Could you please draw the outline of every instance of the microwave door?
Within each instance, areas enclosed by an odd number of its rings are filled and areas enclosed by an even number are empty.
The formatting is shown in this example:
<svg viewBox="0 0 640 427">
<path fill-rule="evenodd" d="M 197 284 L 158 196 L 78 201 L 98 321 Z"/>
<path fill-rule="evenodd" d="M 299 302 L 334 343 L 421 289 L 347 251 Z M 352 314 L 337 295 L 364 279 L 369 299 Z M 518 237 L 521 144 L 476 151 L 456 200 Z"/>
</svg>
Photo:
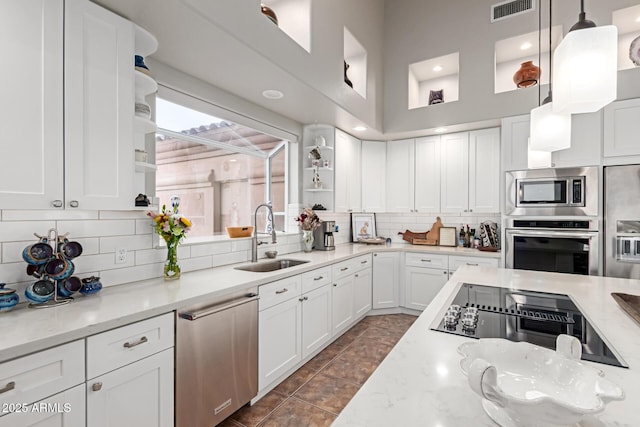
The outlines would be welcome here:
<svg viewBox="0 0 640 427">
<path fill-rule="evenodd" d="M 567 180 L 524 180 L 518 182 L 518 195 L 517 206 L 546 206 L 567 205 Z"/>
</svg>

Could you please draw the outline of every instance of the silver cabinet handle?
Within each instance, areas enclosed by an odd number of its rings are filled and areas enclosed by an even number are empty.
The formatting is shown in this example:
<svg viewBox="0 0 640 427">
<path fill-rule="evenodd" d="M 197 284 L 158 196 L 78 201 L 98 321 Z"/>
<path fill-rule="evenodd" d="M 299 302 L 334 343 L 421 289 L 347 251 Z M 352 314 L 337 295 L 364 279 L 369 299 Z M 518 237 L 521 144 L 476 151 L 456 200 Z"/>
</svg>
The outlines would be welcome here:
<svg viewBox="0 0 640 427">
<path fill-rule="evenodd" d="M 250 303 L 259 299 L 258 294 L 250 293 L 242 297 L 231 301 L 206 307 L 200 310 L 191 312 L 183 312 L 179 313 L 179 317 L 190 321 L 194 321 L 200 318 L 214 314 L 226 310 L 245 304 Z"/>
<path fill-rule="evenodd" d="M 300 302 L 304 301 L 304 299 L 305 298 L 301 297 L 299 299 Z"/>
<path fill-rule="evenodd" d="M 373 256 L 376 257 L 379 255 L 376 253 L 374 253 Z"/>
<path fill-rule="evenodd" d="M 467 261 L 466 265 L 471 266 L 479 266 L 479 264 L 477 263 L 468 263 Z"/>
<path fill-rule="evenodd" d="M 8 383 L 1 389 L 0 390 L 0 394 L 10 391 L 14 389 L 15 389 L 15 383 L 16 382 L 12 381 Z"/>
<path fill-rule="evenodd" d="M 97 383 L 92 384 L 92 391 L 100 391 L 102 388 L 103 384 L 101 382 L 97 382 Z"/>
<path fill-rule="evenodd" d="M 73 200 L 69 202 L 69 206 L 73 208 L 75 208 L 79 207 L 79 202 L 77 200 Z"/>
<path fill-rule="evenodd" d="M 149 341 L 148 340 L 146 336 L 142 336 L 138 341 L 132 343 L 128 342 L 124 343 L 123 347 L 128 348 L 132 348 L 134 347 L 145 343 Z"/>
<path fill-rule="evenodd" d="M 340 269 L 340 271 L 344 271 L 348 270 L 348 267 L 344 267 Z"/>
<path fill-rule="evenodd" d="M 469 209 L 469 212 L 473 212 L 473 209 Z"/>
<path fill-rule="evenodd" d="M 360 276 L 356 273 L 354 276 L 357 278 Z"/>
<path fill-rule="evenodd" d="M 333 286 L 336 287 L 337 287 L 337 283 L 333 283 Z"/>
<path fill-rule="evenodd" d="M 361 261 L 361 264 L 365 264 L 369 261 L 368 260 L 365 260 Z"/>
<path fill-rule="evenodd" d="M 319 276 L 313 279 L 314 281 L 321 280 L 325 277 L 322 276 Z"/>
<path fill-rule="evenodd" d="M 446 275 L 449 273 L 446 271 L 444 271 L 443 274 Z"/>
<path fill-rule="evenodd" d="M 307 301 L 309 299 L 308 296 L 304 296 L 303 299 L 303 300 Z"/>
<path fill-rule="evenodd" d="M 52 206 L 58 208 L 63 207 L 63 202 L 60 200 L 55 200 L 52 202 Z"/>
<path fill-rule="evenodd" d="M 282 294 L 288 291 L 288 289 L 286 288 L 281 289 L 283 290 L 278 290 L 274 293 L 278 294 Z"/>
<path fill-rule="evenodd" d="M 422 262 L 429 262 L 429 263 L 433 261 L 429 259 L 421 259 Z"/>
</svg>

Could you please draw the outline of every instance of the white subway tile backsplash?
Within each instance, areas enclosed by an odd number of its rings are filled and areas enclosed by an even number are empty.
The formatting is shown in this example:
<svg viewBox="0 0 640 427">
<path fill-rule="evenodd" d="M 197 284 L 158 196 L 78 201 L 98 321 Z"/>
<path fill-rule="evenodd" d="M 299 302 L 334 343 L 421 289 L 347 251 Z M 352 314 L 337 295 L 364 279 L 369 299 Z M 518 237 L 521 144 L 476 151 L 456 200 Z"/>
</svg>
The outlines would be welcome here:
<svg viewBox="0 0 640 427">
<path fill-rule="evenodd" d="M 99 211 L 99 219 L 145 219 L 150 225 L 152 220 L 152 219 L 146 215 L 147 210 L 139 210 L 137 211 Z"/>
<path fill-rule="evenodd" d="M 132 251 L 142 249 L 151 249 L 153 246 L 153 242 L 152 235 L 133 235 L 129 236 L 103 237 L 99 238 L 100 244 L 100 252 L 103 253 L 115 252 L 117 248 L 124 248 L 128 251 Z"/>
<path fill-rule="evenodd" d="M 235 252 L 216 255 L 212 256 L 213 265 L 216 266 L 226 265 L 236 263 L 245 262 L 250 260 L 250 251 L 241 251 L 239 252 Z"/>
<path fill-rule="evenodd" d="M 143 280 L 160 277 L 163 275 L 163 263 L 155 263 L 132 267 L 115 269 L 104 271 L 100 273 L 101 283 L 105 287 L 123 284 Z"/>
<path fill-rule="evenodd" d="M 141 265 L 162 262 L 166 259 L 167 253 L 166 248 L 158 249 L 137 250 L 135 254 L 135 265 Z M 179 253 L 179 260 L 183 257 L 181 257 Z"/>
<path fill-rule="evenodd" d="M 232 241 L 225 241 L 223 242 L 218 242 L 203 244 L 195 244 L 190 246 L 191 250 L 191 257 L 198 257 L 223 253 L 227 253 L 232 251 Z"/>
<path fill-rule="evenodd" d="M 135 220 L 101 220 L 91 221 L 82 220 L 78 221 L 58 221 L 58 228 L 61 233 L 69 232 L 70 238 L 93 237 L 122 236 L 135 234 Z"/>
<path fill-rule="evenodd" d="M 0 241 L 4 242 L 21 241 L 33 240 L 34 242 L 38 240 L 34 235 L 34 231 L 40 235 L 46 235 L 49 229 L 54 228 L 56 224 L 55 221 L 4 221 L 0 223 Z"/>
<path fill-rule="evenodd" d="M 212 256 L 203 256 L 205 257 L 190 258 L 182 260 L 179 263 L 181 268 L 181 272 L 186 272 L 199 270 L 203 269 L 212 268 L 213 266 Z"/>
<path fill-rule="evenodd" d="M 26 268 L 27 264 L 24 262 L 16 262 L 14 263 L 4 263 L 0 264 L 0 283 L 14 283 L 22 281 L 26 281 L 31 278 L 26 274 Z"/>
<path fill-rule="evenodd" d="M 82 274 L 93 271 L 99 271 L 124 268 L 133 266 L 135 263 L 133 254 L 128 254 L 127 257 L 126 263 L 122 264 L 115 264 L 115 253 L 105 253 L 107 254 L 89 255 L 85 256 L 83 255 L 73 260 L 76 268 L 74 274 Z"/>
<path fill-rule="evenodd" d="M 2 221 L 32 221 L 55 220 L 81 220 L 98 219 L 98 211 L 76 210 L 61 210 L 2 210 Z"/>
<path fill-rule="evenodd" d="M 153 224 L 149 217 L 148 219 L 139 219 L 135 220 L 135 233 L 138 234 L 153 234 L 154 232 Z"/>
<path fill-rule="evenodd" d="M 100 249 L 99 242 L 99 238 L 81 238 L 79 239 L 71 238 L 70 241 L 76 241 L 82 245 L 83 251 L 81 256 L 98 254 Z"/>
<path fill-rule="evenodd" d="M 29 245 L 33 244 L 37 242 L 35 238 L 28 241 L 8 242 L 2 244 L 2 263 L 23 262 L 22 253 L 25 247 Z M 0 277 L 0 281 L 2 280 Z"/>
<path fill-rule="evenodd" d="M 251 244 L 251 239 L 247 239 L 241 238 L 243 239 L 237 239 L 231 240 L 231 251 L 233 251 L 250 250 L 251 248 L 252 242 Z M 278 237 L 278 241 L 280 241 L 280 237 Z"/>
</svg>

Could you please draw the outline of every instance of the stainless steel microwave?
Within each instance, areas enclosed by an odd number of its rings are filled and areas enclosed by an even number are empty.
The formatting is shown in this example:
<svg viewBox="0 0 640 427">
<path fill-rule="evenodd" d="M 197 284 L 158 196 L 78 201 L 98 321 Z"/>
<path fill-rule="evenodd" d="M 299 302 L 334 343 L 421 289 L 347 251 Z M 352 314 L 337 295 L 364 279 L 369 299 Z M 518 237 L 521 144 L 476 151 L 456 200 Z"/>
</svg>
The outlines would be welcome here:
<svg viewBox="0 0 640 427">
<path fill-rule="evenodd" d="M 580 168 L 546 169 L 506 172 L 506 215 L 517 216 L 598 216 L 598 167 L 584 167 Z"/>
</svg>

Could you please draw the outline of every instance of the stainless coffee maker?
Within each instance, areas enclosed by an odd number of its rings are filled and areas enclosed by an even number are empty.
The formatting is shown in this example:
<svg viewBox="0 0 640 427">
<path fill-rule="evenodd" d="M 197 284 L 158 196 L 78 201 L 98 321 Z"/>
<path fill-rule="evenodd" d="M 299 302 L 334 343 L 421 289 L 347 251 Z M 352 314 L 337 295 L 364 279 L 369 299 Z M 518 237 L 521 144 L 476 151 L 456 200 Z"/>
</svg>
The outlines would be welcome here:
<svg viewBox="0 0 640 427">
<path fill-rule="evenodd" d="M 335 221 L 323 221 L 318 228 L 314 229 L 314 238 L 313 249 L 326 251 L 335 250 L 334 239 L 333 233 L 335 229 Z"/>
</svg>

